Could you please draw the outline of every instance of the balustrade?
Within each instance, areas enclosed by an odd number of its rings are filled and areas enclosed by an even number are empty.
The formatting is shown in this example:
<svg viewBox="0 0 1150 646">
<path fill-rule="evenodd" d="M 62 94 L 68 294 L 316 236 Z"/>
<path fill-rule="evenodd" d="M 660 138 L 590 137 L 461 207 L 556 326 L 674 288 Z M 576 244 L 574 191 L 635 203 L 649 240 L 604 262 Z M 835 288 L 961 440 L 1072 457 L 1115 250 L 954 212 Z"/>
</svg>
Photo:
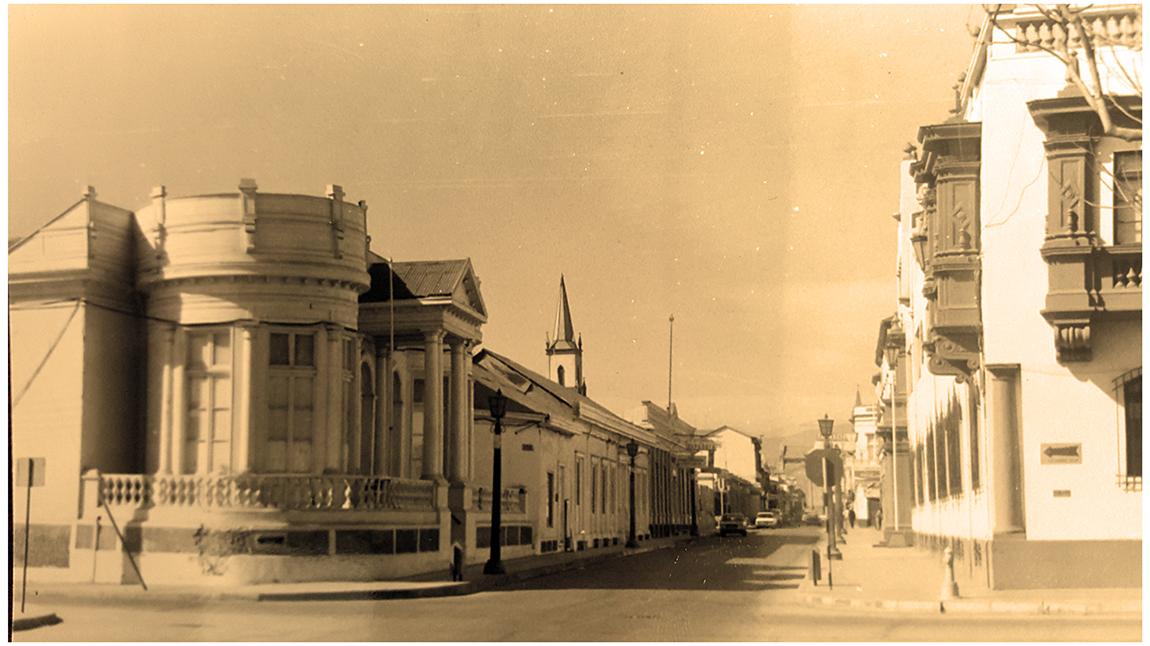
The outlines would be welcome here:
<svg viewBox="0 0 1150 646">
<path fill-rule="evenodd" d="M 505 488 L 502 495 L 502 510 L 506 513 L 526 513 L 526 507 L 525 494 L 520 493 L 520 488 L 516 487 Z M 493 491 L 488 488 L 476 488 L 473 492 L 473 507 L 480 511 L 489 511 L 493 509 Z"/>
<path fill-rule="evenodd" d="M 363 476 L 326 475 L 319 476 L 301 475 L 174 475 L 101 474 L 100 497 L 109 506 L 137 508 L 150 507 L 189 507 L 223 509 L 264 509 L 328 511 L 335 510 L 369 511 L 380 510 L 427 510 L 433 508 L 434 482 Z"/>
<path fill-rule="evenodd" d="M 1085 28 L 1094 39 L 1096 46 L 1124 46 L 1133 48 L 1141 45 L 1141 26 L 1140 13 L 1135 9 L 1124 9 L 1093 15 L 1085 15 L 1083 21 Z M 1014 29 L 1017 51 L 1036 52 L 1045 49 L 1061 50 L 1065 46 L 1072 48 L 1081 47 L 1081 35 L 1072 23 L 1067 30 L 1058 22 L 1039 16 L 1034 19 L 1020 19 Z"/>
</svg>

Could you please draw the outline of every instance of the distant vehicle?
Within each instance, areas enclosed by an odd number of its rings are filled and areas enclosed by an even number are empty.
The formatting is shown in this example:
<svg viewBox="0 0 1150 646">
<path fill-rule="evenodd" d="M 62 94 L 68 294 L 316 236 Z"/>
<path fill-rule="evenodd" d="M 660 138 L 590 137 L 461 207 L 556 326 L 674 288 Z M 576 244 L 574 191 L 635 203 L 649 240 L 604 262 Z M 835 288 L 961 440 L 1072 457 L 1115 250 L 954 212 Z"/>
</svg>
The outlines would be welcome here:
<svg viewBox="0 0 1150 646">
<path fill-rule="evenodd" d="M 776 528 L 780 526 L 781 522 L 777 512 L 771 511 L 762 511 L 757 514 L 754 523 L 755 528 Z"/>
<path fill-rule="evenodd" d="M 806 512 L 803 517 L 803 523 L 807 525 L 821 525 L 825 523 L 826 519 L 825 515 L 812 512 Z"/>
<path fill-rule="evenodd" d="M 725 536 L 729 534 L 740 534 L 743 536 L 747 536 L 747 519 L 741 514 L 723 514 L 720 520 L 719 527 L 719 532 L 720 536 Z"/>
</svg>

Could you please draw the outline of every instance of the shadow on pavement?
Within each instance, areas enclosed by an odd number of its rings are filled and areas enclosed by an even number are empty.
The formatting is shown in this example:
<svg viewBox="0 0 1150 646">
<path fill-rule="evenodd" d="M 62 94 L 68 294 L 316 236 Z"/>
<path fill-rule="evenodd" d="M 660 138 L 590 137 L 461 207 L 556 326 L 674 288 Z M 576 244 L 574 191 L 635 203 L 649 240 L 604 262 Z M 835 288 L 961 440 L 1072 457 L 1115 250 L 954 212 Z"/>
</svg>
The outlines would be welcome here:
<svg viewBox="0 0 1150 646">
<path fill-rule="evenodd" d="M 522 581 L 502 586 L 500 590 L 617 589 L 740 591 L 794 590 L 805 577 L 806 566 L 780 565 L 767 562 L 783 547 L 812 546 L 820 539 L 817 535 L 777 533 L 764 534 L 753 533 L 747 537 L 707 538 L 685 546 L 614 559 L 577 570 Z"/>
</svg>

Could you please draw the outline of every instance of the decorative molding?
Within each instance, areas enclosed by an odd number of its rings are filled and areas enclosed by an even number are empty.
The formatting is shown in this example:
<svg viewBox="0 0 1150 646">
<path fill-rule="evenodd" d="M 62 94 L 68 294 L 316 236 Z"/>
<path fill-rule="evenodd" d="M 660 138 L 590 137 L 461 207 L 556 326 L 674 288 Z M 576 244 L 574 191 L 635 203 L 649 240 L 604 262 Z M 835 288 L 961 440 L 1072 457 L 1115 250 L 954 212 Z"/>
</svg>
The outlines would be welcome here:
<svg viewBox="0 0 1150 646">
<path fill-rule="evenodd" d="M 330 222 L 332 230 L 333 257 L 337 259 L 342 259 L 342 244 L 345 232 L 344 227 L 343 199 L 345 194 L 341 186 L 332 184 L 326 187 L 326 196 L 331 200 L 330 209 Z"/>
<path fill-rule="evenodd" d="M 256 252 L 256 234 L 258 221 L 256 199 L 258 187 L 254 179 L 242 178 L 238 187 L 241 193 L 242 207 L 242 220 L 245 238 L 245 251 L 250 254 Z"/>
<path fill-rule="evenodd" d="M 1089 361 L 1092 355 L 1091 348 L 1091 323 L 1088 318 L 1081 320 L 1067 320 L 1054 322 L 1055 344 L 1059 361 L 1063 362 L 1080 361 Z"/>
</svg>

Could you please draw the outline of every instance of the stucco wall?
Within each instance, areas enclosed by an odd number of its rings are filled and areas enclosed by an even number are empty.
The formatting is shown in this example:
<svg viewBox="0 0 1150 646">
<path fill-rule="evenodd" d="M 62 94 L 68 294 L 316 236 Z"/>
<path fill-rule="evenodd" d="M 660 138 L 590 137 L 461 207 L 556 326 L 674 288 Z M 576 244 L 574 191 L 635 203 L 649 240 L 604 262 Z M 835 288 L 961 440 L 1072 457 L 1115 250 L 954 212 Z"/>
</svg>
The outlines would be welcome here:
<svg viewBox="0 0 1150 646">
<path fill-rule="evenodd" d="M 24 305 L 10 308 L 10 334 L 15 341 L 11 345 L 11 382 L 13 393 L 13 428 L 11 455 L 13 461 L 27 457 L 45 457 L 45 486 L 33 488 L 32 523 L 37 524 L 73 521 L 78 515 L 79 507 L 80 442 L 85 396 L 83 389 L 84 333 L 86 317 L 90 309 L 74 301 L 38 307 Z M 26 489 L 17 486 L 12 493 L 12 517 L 24 522 Z"/>
</svg>

